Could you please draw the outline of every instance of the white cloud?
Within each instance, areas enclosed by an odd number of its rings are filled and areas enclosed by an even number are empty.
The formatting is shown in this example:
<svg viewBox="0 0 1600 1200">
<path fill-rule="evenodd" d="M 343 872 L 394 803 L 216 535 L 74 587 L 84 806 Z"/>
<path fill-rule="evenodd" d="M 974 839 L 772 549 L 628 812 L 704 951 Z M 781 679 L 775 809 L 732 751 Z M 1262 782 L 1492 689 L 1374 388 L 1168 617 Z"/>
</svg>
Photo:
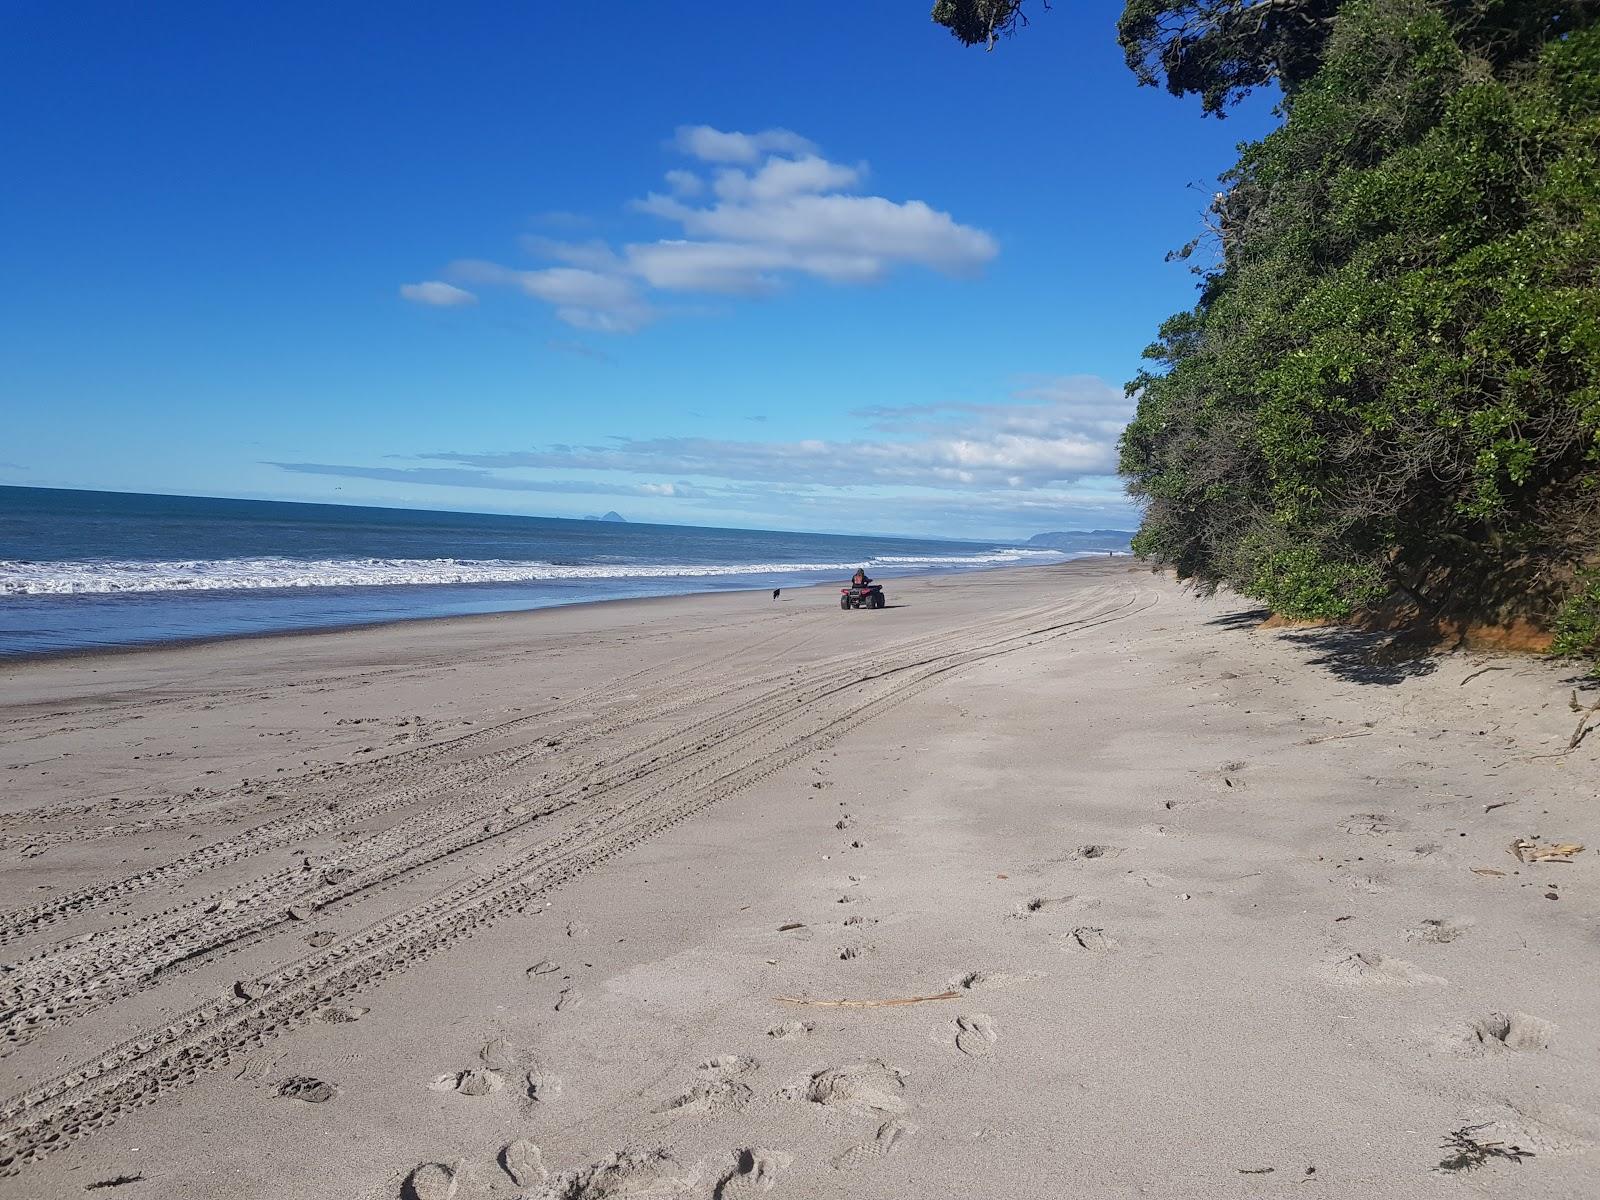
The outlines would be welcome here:
<svg viewBox="0 0 1600 1200">
<path fill-rule="evenodd" d="M 567 241 L 535 236 L 522 238 L 522 248 L 554 265 L 526 271 L 479 261 L 453 264 L 452 277 L 468 282 L 514 287 L 552 306 L 559 320 L 583 330 L 614 333 L 634 333 L 660 316 L 648 291 L 754 296 L 773 291 L 796 276 L 842 285 L 873 284 L 902 267 L 921 267 L 952 275 L 973 274 L 998 253 L 993 236 L 919 200 L 898 201 L 858 192 L 867 168 L 830 162 L 808 140 L 781 128 L 753 134 L 720 131 L 708 126 L 684 126 L 671 144 L 682 152 L 716 166 L 709 182 L 695 171 L 674 169 L 664 176 L 672 194 L 652 193 L 631 205 L 635 211 L 677 225 L 673 236 L 615 246 L 603 240 Z"/>
<path fill-rule="evenodd" d="M 591 495 L 700 498 L 705 493 L 686 483 L 636 484 L 618 484 L 592 480 L 546 480 L 506 477 L 482 470 L 454 467 L 382 467 L 304 462 L 271 462 L 273 466 L 295 473 L 360 479 L 391 483 L 566 495 Z"/>
<path fill-rule="evenodd" d="M 777 287 L 778 280 L 774 272 L 793 265 L 791 256 L 781 250 L 763 246 L 683 241 L 660 241 L 628 246 L 625 251 L 629 268 L 653 288 L 676 291 L 751 294 Z"/>
<path fill-rule="evenodd" d="M 722 163 L 752 163 L 764 153 L 807 155 L 815 152 L 815 146 L 808 139 L 785 129 L 771 129 L 752 134 L 721 131 L 706 125 L 678 127 L 672 145 L 681 152 L 705 162 Z"/>
<path fill-rule="evenodd" d="M 622 267 L 621 261 L 609 245 L 602 240 L 596 239 L 580 242 L 571 242 L 530 235 L 520 239 L 521 246 L 531 254 L 561 262 L 568 265 L 603 272 L 616 272 Z"/>
<path fill-rule="evenodd" d="M 586 268 L 565 266 L 531 270 L 517 270 L 478 260 L 465 260 L 452 264 L 449 271 L 457 277 L 485 284 L 510 285 L 553 306 L 559 319 L 575 328 L 604 333 L 634 333 L 654 320 L 656 315 L 631 278 Z"/>
<path fill-rule="evenodd" d="M 476 304 L 478 299 L 473 293 L 444 282 L 435 280 L 401 285 L 399 295 L 410 302 L 439 307 L 453 307 Z"/>
<path fill-rule="evenodd" d="M 1122 390 L 1091 376 L 1033 381 L 1018 393 L 1019 402 L 990 405 L 933 405 L 865 410 L 874 430 L 893 436 L 849 440 L 753 441 L 691 437 L 622 439 L 600 446 L 555 446 L 519 451 L 433 454 L 426 457 L 481 469 L 593 470 L 657 476 L 668 475 L 839 488 L 871 486 L 913 487 L 946 491 L 1015 493 L 1041 490 L 1115 473 L 1117 438 L 1133 410 Z"/>
<path fill-rule="evenodd" d="M 704 180 L 691 171 L 679 169 L 666 171 L 664 178 L 674 193 L 681 196 L 695 196 L 704 192 L 706 184 Z"/>
<path fill-rule="evenodd" d="M 797 159 L 771 158 L 753 175 L 733 167 L 717 171 L 713 187 L 718 196 L 728 201 L 770 200 L 798 193 L 827 192 L 855 186 L 862 174 L 860 169 L 830 162 L 815 155 L 808 155 Z"/>
<path fill-rule="evenodd" d="M 687 233 L 724 242 L 787 249 L 797 269 L 832 280 L 876 279 L 896 264 L 919 264 L 949 273 L 969 273 L 993 259 L 999 248 L 987 232 L 956 223 L 951 216 L 917 200 L 897 203 L 882 197 L 835 193 L 780 196 L 743 202 L 720 202 L 708 208 L 695 208 L 655 195 L 641 203 L 645 210 L 679 222 Z M 841 270 L 840 263 L 854 264 Z"/>
</svg>

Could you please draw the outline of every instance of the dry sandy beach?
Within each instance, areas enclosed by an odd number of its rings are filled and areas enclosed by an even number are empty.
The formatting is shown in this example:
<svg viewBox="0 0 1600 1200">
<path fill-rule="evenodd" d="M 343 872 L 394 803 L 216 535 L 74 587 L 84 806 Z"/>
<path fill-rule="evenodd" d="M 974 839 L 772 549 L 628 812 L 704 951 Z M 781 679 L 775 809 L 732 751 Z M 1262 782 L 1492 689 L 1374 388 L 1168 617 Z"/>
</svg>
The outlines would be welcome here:
<svg viewBox="0 0 1600 1200">
<path fill-rule="evenodd" d="M 1269 630 L 1239 601 L 1198 599 L 1122 560 L 889 583 L 891 609 L 841 614 L 828 590 L 703 596 L 27 663 L 0 667 L 0 915 L 4 1040 L 0 1197 L 180 1198 L 797 1197 L 1591 1197 L 1600 1193 L 1599 730 L 1568 754 L 1572 673 L 1529 658 L 1400 658 L 1345 630 Z M 1589 845 L 1570 862 L 1523 862 L 1508 849 L 1516 839 Z"/>
</svg>

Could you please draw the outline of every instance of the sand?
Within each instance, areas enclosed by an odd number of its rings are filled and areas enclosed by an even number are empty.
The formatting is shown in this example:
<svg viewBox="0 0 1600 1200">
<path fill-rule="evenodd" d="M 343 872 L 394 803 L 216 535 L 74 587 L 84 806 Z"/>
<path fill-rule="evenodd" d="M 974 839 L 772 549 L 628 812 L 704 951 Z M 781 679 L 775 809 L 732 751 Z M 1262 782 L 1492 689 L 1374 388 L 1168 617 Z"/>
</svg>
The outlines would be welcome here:
<svg viewBox="0 0 1600 1200">
<path fill-rule="evenodd" d="M 1269 630 L 1238 600 L 1201 600 L 1123 560 L 891 583 L 886 611 L 841 613 L 826 589 L 679 598 L 17 664 L 0 668 L 0 941 L 4 942 L 3 1197 L 457 1197 L 922 1197 L 1589 1196 L 1600 1194 L 1599 730 L 1570 752 L 1572 671 L 1528 658 L 1398 656 L 1369 636 L 1337 630 Z M 1515 839 L 1589 844 L 1568 863 L 1519 861 Z"/>
</svg>

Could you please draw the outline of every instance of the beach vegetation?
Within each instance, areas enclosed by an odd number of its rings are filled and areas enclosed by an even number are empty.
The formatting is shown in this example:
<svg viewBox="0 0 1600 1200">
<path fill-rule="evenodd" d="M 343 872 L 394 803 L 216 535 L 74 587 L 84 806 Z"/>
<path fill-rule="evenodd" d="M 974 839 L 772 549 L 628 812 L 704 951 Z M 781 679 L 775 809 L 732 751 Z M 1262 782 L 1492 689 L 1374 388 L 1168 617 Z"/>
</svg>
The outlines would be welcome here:
<svg viewBox="0 0 1600 1200">
<path fill-rule="evenodd" d="M 1593 674 L 1600 679 L 1600 569 L 1582 573 L 1575 589 L 1560 609 L 1555 623 L 1553 649 L 1556 654 L 1586 658 L 1594 663 Z"/>
<path fill-rule="evenodd" d="M 1177 252 L 1197 273 L 1197 303 L 1163 323 L 1129 389 L 1138 409 L 1121 442 L 1121 471 L 1145 512 L 1134 550 L 1206 590 L 1227 586 L 1296 619 L 1343 619 L 1384 607 L 1432 622 L 1532 623 L 1566 652 L 1595 655 L 1600 518 L 1600 4 L 1579 0 L 1128 0 L 1118 32 L 1135 75 L 1220 115 L 1251 89 L 1277 88 L 1279 126 L 1242 147 L 1195 240 Z M 1019 5 L 951 1 L 934 13 L 980 14 L 1003 32 L 1016 28 Z M 978 26 L 946 21 L 965 42 Z"/>
</svg>

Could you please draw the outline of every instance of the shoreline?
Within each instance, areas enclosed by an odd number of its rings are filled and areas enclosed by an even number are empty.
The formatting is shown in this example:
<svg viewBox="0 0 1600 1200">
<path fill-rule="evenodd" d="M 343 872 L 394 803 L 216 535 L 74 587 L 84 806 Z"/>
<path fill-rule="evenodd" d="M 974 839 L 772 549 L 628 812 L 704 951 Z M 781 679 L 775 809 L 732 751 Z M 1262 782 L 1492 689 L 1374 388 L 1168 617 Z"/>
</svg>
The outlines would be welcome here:
<svg viewBox="0 0 1600 1200">
<path fill-rule="evenodd" d="M 1563 756 L 1572 725 L 1561 670 L 1526 658 L 1486 676 L 1476 654 L 1391 663 L 1358 630 L 1261 630 L 1247 604 L 1191 595 L 1125 558 L 902 579 L 890 610 L 845 614 L 819 597 L 675 596 L 323 632 L 306 641 L 241 639 L 150 654 L 33 662 L 0 701 L 0 932 L 8 1077 L 0 1117 L 0 1200 L 67 1200 L 92 1183 L 136 1175 L 173 1200 L 403 1198 L 409 1179 L 449 1179 L 457 1199 L 734 1195 L 775 1179 L 774 1195 L 1247 1199 L 1304 1181 L 1340 1200 L 1527 1194 L 1578 1200 L 1600 1185 L 1600 1022 L 1588 986 L 1600 964 L 1594 740 Z M 1528 1152 L 1452 1175 L 1440 1144 L 1456 1133 Z M 1566 865 L 1523 861 L 1506 848 L 1520 838 L 1589 845 Z"/>
<path fill-rule="evenodd" d="M 432 622 L 474 621 L 598 606 L 628 605 L 726 595 L 745 596 L 771 591 L 765 587 L 721 588 L 645 595 L 565 601 L 526 608 L 511 608 L 472 613 L 425 614 L 330 625 L 303 626 L 173 638 L 151 641 L 0 654 L 0 673 L 10 666 L 70 659 L 119 656 L 168 649 L 182 649 L 224 644 L 235 641 L 343 634 L 368 629 L 388 629 Z M 904 575 L 874 575 L 874 580 L 910 583 L 955 576 L 1070 566 L 1082 562 L 1098 562 L 1099 554 L 1050 563 L 1028 564 L 1010 563 L 997 566 Z M 824 580 L 810 583 L 781 585 L 781 590 L 799 592 L 836 586 Z M 1105 557 L 1133 560 L 1128 552 L 1116 552 Z"/>
</svg>

